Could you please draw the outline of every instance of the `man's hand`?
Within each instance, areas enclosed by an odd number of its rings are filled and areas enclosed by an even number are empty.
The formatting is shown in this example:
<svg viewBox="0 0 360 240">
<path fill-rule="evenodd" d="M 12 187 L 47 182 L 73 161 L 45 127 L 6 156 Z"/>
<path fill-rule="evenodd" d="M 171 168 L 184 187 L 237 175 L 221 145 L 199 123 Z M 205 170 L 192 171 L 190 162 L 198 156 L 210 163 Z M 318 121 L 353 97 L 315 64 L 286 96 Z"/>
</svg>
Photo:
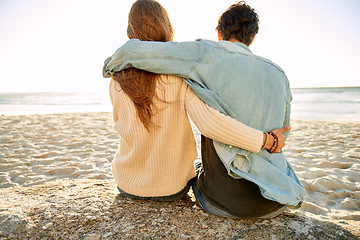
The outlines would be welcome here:
<svg viewBox="0 0 360 240">
<path fill-rule="evenodd" d="M 275 153 L 280 153 L 282 148 L 285 146 L 285 141 L 286 139 L 283 133 L 290 131 L 291 127 L 289 126 L 281 128 L 277 128 L 271 131 L 273 133 L 277 136 L 278 141 L 277 146 L 274 152 Z M 274 143 L 274 137 L 269 134 L 268 135 L 268 140 L 264 148 L 267 150 L 269 150 L 273 147 Z M 266 139 L 264 139 L 264 144 L 266 140 Z M 266 136 L 264 137 L 266 138 Z"/>
</svg>

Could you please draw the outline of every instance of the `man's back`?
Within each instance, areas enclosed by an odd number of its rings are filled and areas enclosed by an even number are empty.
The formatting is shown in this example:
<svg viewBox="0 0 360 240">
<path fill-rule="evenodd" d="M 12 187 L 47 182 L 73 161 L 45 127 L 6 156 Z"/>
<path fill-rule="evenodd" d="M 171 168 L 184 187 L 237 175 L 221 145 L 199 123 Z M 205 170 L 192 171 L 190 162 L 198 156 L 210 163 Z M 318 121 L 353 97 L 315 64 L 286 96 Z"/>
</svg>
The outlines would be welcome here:
<svg viewBox="0 0 360 240">
<path fill-rule="evenodd" d="M 286 119 L 287 113 L 286 109 L 290 110 L 291 94 L 288 81 L 284 72 L 276 65 L 268 60 L 252 54 L 248 47 L 241 43 L 234 43 L 226 41 L 215 42 L 200 40 L 201 44 L 204 44 L 208 51 L 202 58 L 194 71 L 188 75 L 190 79 L 196 78 L 192 74 L 199 75 L 199 78 L 204 81 L 204 85 L 222 99 L 226 104 L 235 114 L 234 118 L 254 128 L 267 132 L 282 126 L 289 125 L 289 119 Z M 195 91 L 197 87 L 193 87 Z"/>
</svg>

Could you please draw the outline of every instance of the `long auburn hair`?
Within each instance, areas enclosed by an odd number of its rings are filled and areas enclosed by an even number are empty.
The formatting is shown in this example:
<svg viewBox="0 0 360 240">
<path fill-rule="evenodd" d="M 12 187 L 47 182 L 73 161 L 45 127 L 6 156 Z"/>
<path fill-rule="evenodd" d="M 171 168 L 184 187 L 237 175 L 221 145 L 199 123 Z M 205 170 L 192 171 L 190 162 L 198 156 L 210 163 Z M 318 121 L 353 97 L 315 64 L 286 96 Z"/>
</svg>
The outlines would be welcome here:
<svg viewBox="0 0 360 240">
<path fill-rule="evenodd" d="M 137 0 L 132 6 L 128 16 L 128 23 L 127 34 L 130 39 L 138 39 L 142 41 L 159 41 L 164 42 L 173 40 L 174 31 L 172 27 L 166 10 L 157 2 L 153 0 Z M 113 73 L 113 79 L 119 83 L 121 88 L 130 98 L 133 102 L 137 111 L 137 115 L 144 126 L 148 131 L 156 125 L 152 121 L 152 117 L 157 108 L 153 101 L 154 98 L 160 100 L 156 93 L 156 86 L 159 78 L 159 74 L 151 73 L 146 71 L 132 68 Z"/>
</svg>

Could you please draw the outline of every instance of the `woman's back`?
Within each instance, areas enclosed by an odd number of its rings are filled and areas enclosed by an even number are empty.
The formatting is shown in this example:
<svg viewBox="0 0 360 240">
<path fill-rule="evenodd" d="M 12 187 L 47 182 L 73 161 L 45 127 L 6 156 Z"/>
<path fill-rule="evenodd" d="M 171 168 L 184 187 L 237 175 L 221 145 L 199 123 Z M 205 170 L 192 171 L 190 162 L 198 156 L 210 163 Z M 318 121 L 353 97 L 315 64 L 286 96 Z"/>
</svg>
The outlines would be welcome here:
<svg viewBox="0 0 360 240">
<path fill-rule="evenodd" d="M 133 195 L 144 196 L 166 196 L 179 192 L 195 174 L 194 168 L 192 164 L 197 155 L 196 144 L 190 123 L 185 109 L 186 93 L 192 90 L 186 85 L 182 79 L 171 75 L 160 75 L 156 85 L 156 94 L 161 99 L 153 98 L 153 102 L 156 107 L 153 111 L 153 115 L 151 119 L 154 127 L 147 130 L 143 123 L 139 119 L 136 108 L 133 102 L 116 81 L 112 80 L 110 86 L 110 94 L 113 106 L 114 128 L 120 136 L 120 145 L 112 164 L 113 175 L 118 186 L 124 191 Z"/>
</svg>

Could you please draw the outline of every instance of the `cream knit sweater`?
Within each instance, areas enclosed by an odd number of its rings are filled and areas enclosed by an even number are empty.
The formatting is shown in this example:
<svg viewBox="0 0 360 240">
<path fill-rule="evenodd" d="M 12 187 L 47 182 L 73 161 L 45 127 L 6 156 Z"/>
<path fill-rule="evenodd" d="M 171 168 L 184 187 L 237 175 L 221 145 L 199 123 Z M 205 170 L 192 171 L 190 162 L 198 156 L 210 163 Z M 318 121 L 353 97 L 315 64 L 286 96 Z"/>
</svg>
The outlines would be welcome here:
<svg viewBox="0 0 360 240">
<path fill-rule="evenodd" d="M 178 193 L 195 174 L 193 163 L 197 156 L 196 144 L 191 125 L 187 113 L 202 134 L 215 140 L 255 152 L 259 151 L 263 142 L 263 135 L 261 131 L 250 128 L 223 114 L 212 108 L 199 99 L 192 90 L 181 78 L 170 75 L 161 75 L 161 79 L 158 84 L 157 95 L 168 103 L 154 100 L 160 110 L 153 117 L 153 121 L 158 127 L 148 132 L 138 118 L 136 110 L 133 103 L 121 89 L 119 84 L 112 79 L 110 86 L 110 95 L 113 108 L 114 129 L 120 135 L 120 144 L 112 163 L 112 172 L 117 185 L 126 192 L 138 196 L 166 196 Z"/>
</svg>

